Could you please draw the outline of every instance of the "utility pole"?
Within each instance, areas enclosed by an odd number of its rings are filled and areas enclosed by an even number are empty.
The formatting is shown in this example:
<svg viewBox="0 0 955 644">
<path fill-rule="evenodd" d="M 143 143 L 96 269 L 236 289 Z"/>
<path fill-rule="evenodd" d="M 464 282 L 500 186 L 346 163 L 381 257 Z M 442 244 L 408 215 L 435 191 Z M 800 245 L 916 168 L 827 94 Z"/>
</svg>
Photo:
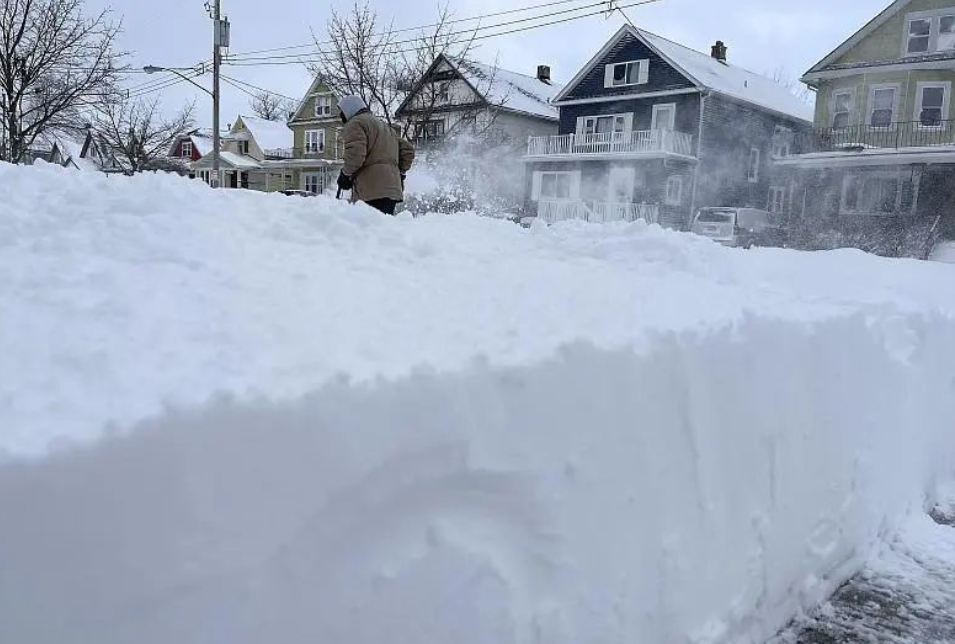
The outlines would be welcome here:
<svg viewBox="0 0 955 644">
<path fill-rule="evenodd" d="M 221 186 L 220 156 L 221 148 L 220 125 L 220 69 L 222 60 L 221 49 L 230 45 L 230 23 L 221 19 L 221 0 L 212 0 L 212 7 L 207 0 L 206 5 L 209 9 L 214 23 L 213 78 L 213 176 L 212 180 L 214 189 Z"/>
</svg>

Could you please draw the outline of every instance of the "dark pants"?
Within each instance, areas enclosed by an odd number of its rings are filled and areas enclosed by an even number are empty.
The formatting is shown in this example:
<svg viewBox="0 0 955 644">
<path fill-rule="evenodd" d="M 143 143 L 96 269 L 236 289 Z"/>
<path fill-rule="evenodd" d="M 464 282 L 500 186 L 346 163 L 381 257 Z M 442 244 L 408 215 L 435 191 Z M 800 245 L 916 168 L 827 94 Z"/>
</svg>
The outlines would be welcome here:
<svg viewBox="0 0 955 644">
<path fill-rule="evenodd" d="M 367 204 L 385 214 L 394 215 L 397 205 L 400 202 L 387 198 L 383 198 L 381 199 L 375 199 L 366 201 Z"/>
</svg>

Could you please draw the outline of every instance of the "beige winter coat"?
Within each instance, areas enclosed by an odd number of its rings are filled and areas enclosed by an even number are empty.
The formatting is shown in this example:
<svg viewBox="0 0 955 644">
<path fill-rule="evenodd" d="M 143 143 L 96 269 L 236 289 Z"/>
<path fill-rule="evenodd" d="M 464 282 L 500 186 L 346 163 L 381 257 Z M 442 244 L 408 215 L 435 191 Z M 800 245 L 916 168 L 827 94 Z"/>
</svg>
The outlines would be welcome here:
<svg viewBox="0 0 955 644">
<path fill-rule="evenodd" d="M 403 201 L 403 188 L 401 176 L 409 171 L 415 158 L 415 151 L 411 144 L 399 136 L 384 122 L 368 111 L 364 111 L 349 119 L 343 129 L 344 151 L 344 174 L 352 178 L 354 183 L 351 196 L 353 202 L 388 198 L 397 201 Z"/>
</svg>

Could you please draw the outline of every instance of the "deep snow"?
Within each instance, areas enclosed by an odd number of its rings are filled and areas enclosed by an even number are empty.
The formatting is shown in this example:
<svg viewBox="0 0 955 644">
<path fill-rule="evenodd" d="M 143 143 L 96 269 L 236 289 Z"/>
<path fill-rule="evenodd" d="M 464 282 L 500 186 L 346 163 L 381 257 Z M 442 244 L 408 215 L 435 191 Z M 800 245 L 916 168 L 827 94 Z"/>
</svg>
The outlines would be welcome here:
<svg viewBox="0 0 955 644">
<path fill-rule="evenodd" d="M 682 643 L 763 642 L 802 608 L 815 605 L 849 577 L 955 467 L 952 420 L 955 409 L 955 266 L 879 259 L 854 251 L 806 254 L 777 250 L 739 251 L 646 225 L 535 227 L 467 216 L 389 218 L 335 201 L 220 191 L 165 175 L 122 178 L 0 166 L 0 443 L 7 454 L 0 470 L 0 642 L 55 643 L 82 634 L 95 642 L 347 642 Z"/>
</svg>

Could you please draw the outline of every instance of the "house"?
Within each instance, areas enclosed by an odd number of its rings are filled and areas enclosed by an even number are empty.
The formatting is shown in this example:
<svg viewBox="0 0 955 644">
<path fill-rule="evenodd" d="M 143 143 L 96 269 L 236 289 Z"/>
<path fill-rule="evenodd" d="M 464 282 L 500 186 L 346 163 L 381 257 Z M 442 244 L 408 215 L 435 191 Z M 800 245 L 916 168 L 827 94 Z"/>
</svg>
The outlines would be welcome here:
<svg viewBox="0 0 955 644">
<path fill-rule="evenodd" d="M 340 138 L 341 122 L 338 117 L 337 98 L 321 80 L 315 80 L 287 123 L 240 115 L 222 140 L 220 167 L 223 173 L 223 187 L 251 189 L 268 192 L 287 190 L 303 190 L 319 195 L 333 186 L 341 165 L 343 146 Z M 194 171 L 207 183 L 211 181 L 213 156 L 210 152 L 192 165 Z"/>
<path fill-rule="evenodd" d="M 28 149 L 23 162 L 29 166 L 39 160 L 69 168 L 87 171 L 96 171 L 108 173 L 124 173 L 126 170 L 107 144 L 94 134 L 91 129 L 86 129 L 82 135 L 64 134 L 57 135 L 45 134 L 38 137 L 32 146 Z"/>
<path fill-rule="evenodd" d="M 920 237 L 925 247 L 913 249 L 916 255 L 927 256 L 933 235 L 955 236 L 955 121 L 953 117 L 952 90 L 955 79 L 955 0 L 897 0 L 812 68 L 801 79 L 817 92 L 814 132 L 795 140 L 793 154 L 777 163 L 796 188 L 792 213 L 807 224 L 853 236 L 869 249 L 890 253 L 914 254 L 898 247 L 902 238 Z M 886 235 L 898 237 L 891 249 L 886 247 Z"/>
<path fill-rule="evenodd" d="M 341 133 L 343 126 L 339 116 L 338 95 L 321 79 L 316 77 L 289 120 L 288 127 L 293 131 L 293 145 L 291 157 L 285 161 L 284 167 L 288 169 L 292 188 L 320 194 L 334 186 L 336 178 L 342 166 L 342 157 L 344 149 Z"/>
<path fill-rule="evenodd" d="M 550 101 L 563 87 L 551 80 L 549 66 L 539 66 L 536 75 L 526 75 L 470 60 L 439 55 L 395 111 L 395 117 L 419 149 L 417 164 L 431 166 L 431 173 L 437 177 L 443 193 L 458 187 L 473 203 L 462 204 L 468 209 L 480 205 L 499 211 L 520 206 L 523 200 L 523 166 L 521 158 L 529 136 L 554 136 L 558 131 L 558 112 Z"/>
<path fill-rule="evenodd" d="M 171 161 L 180 161 L 186 164 L 190 164 L 198 161 L 204 156 L 212 152 L 213 148 L 213 135 L 211 131 L 200 129 L 195 129 L 177 138 L 173 143 L 168 155 Z"/>
<path fill-rule="evenodd" d="M 418 144 L 439 142 L 457 133 L 491 137 L 497 141 L 514 140 L 525 142 L 528 136 L 557 134 L 558 112 L 549 102 L 563 87 L 551 82 L 549 66 L 539 66 L 537 76 L 529 76 L 468 60 L 453 58 L 443 54 L 438 56 L 395 112 L 395 117 L 408 126 L 410 136 Z"/>
<path fill-rule="evenodd" d="M 770 157 L 784 152 L 791 136 L 811 129 L 812 110 L 787 89 L 772 80 L 728 63 L 726 46 L 718 41 L 709 56 L 639 28 L 624 25 L 553 100 L 559 114 L 559 134 L 530 138 L 526 152 L 528 209 L 547 221 L 576 218 L 598 221 L 645 219 L 677 228 L 687 228 L 696 209 L 705 206 L 741 206 L 773 209 Z"/>
</svg>

